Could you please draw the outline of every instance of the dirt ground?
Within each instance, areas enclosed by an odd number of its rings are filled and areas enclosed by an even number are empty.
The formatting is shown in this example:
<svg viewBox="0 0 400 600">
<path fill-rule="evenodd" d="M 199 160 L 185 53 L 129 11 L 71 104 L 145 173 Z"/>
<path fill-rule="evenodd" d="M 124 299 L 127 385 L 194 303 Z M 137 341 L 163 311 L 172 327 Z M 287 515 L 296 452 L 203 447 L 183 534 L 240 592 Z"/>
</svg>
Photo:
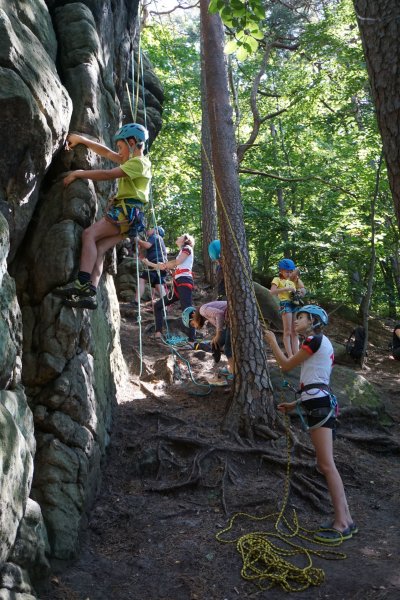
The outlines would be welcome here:
<svg viewBox="0 0 400 600">
<path fill-rule="evenodd" d="M 230 397 L 230 387 L 215 387 L 209 396 L 194 396 L 191 391 L 204 391 L 192 385 L 184 360 L 178 361 L 180 379 L 168 383 L 149 374 L 154 368 L 168 378 L 167 358 L 171 355 L 168 347 L 154 341 L 150 332 L 143 333 L 144 376 L 140 382 L 137 376 L 138 327 L 130 308 L 122 303 L 122 345 L 131 374 L 120 394 L 111 441 L 105 463 L 101 492 L 91 513 L 88 528 L 83 537 L 81 556 L 63 571 L 52 576 L 46 591 L 40 592 L 41 600 L 238 600 L 249 598 L 279 599 L 288 596 L 278 583 L 266 592 L 241 576 L 242 560 L 235 543 L 219 543 L 215 537 L 235 513 L 242 512 L 259 517 L 278 513 L 284 501 L 287 455 L 285 435 L 273 442 L 261 438 L 252 445 L 227 438 L 221 431 L 221 425 Z M 388 348 L 393 324 L 371 319 L 368 365 L 362 374 L 379 388 L 389 420 L 387 426 L 379 425 L 378 420 L 349 422 L 339 418 L 338 437 L 335 443 L 335 457 L 344 481 L 353 517 L 360 532 L 334 550 L 345 553 L 345 557 L 324 555 L 325 548 L 300 538 L 291 538 L 292 543 L 316 551 L 310 555 L 314 567 L 324 571 L 323 583 L 296 593 L 298 599 L 397 600 L 400 596 L 399 545 L 400 363 L 390 359 Z M 315 469 L 312 452 L 307 452 L 303 483 L 320 492 L 323 500 L 302 494 L 298 485 L 291 486 L 285 514 L 291 523 L 294 509 L 302 528 L 310 529 L 329 518 L 330 512 L 324 480 Z M 261 531 L 276 533 L 274 516 L 264 520 L 239 517 L 225 539 L 235 540 L 246 534 Z M 189 358 L 196 378 L 215 377 L 216 370 L 210 353 L 182 348 L 180 355 Z M 333 313 L 327 334 L 338 343 L 345 341 L 354 324 Z M 308 560 L 303 554 L 283 558 L 303 568 Z M 310 448 L 307 434 L 301 432 L 296 421 L 291 426 L 300 440 Z M 365 443 L 351 441 L 340 432 L 365 435 Z M 151 327 L 152 314 L 143 311 L 143 330 Z M 262 454 L 264 449 L 276 458 L 272 461 Z M 208 292 L 204 289 L 199 303 L 205 300 Z M 180 316 L 175 307 L 169 317 Z M 276 538 L 268 537 L 272 543 L 281 544 Z"/>
</svg>

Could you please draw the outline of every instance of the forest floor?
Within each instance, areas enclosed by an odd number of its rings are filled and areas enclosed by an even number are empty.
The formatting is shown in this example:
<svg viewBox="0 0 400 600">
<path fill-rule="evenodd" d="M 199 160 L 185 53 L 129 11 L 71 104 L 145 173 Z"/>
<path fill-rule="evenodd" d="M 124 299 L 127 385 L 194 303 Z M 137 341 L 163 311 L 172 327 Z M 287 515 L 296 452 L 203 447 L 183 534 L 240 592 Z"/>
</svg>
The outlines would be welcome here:
<svg viewBox="0 0 400 600">
<path fill-rule="evenodd" d="M 274 442 L 259 438 L 253 445 L 230 439 L 221 432 L 221 426 L 230 398 L 230 387 L 215 387 L 209 396 L 191 396 L 193 388 L 184 362 L 179 361 L 182 379 L 168 382 L 169 347 L 155 341 L 150 333 L 143 333 L 144 377 L 138 381 L 138 327 L 129 305 L 121 303 L 121 341 L 130 376 L 119 397 L 111 440 L 105 461 L 101 491 L 90 515 L 89 526 L 83 537 L 80 557 L 65 570 L 52 576 L 46 590 L 40 593 L 40 600 L 239 600 L 249 598 L 282 599 L 288 594 L 277 584 L 266 592 L 241 577 L 242 560 L 235 543 L 220 543 L 215 536 L 236 512 L 245 512 L 253 516 L 277 515 L 284 500 L 287 455 L 285 434 Z M 335 446 L 335 459 L 343 478 L 353 517 L 359 528 L 359 533 L 333 550 L 346 554 L 327 561 L 323 554 L 325 547 L 294 537 L 293 543 L 317 551 L 311 554 L 313 566 L 324 571 L 323 583 L 296 593 L 298 599 L 396 600 L 400 597 L 399 542 L 400 364 L 389 357 L 388 344 L 391 339 L 392 324 L 371 318 L 368 367 L 360 373 L 378 387 L 386 411 L 388 425 L 380 425 L 377 419 L 352 423 L 340 418 Z M 301 525 L 308 530 L 329 519 L 330 511 L 324 480 L 316 471 L 312 456 L 306 449 L 303 486 L 291 486 L 285 514 L 291 522 L 294 509 Z M 182 348 L 181 355 L 190 359 L 196 379 L 214 378 L 217 370 L 209 353 Z M 273 535 L 276 516 L 261 521 L 240 517 L 225 538 L 234 540 L 248 533 L 265 530 Z M 328 334 L 335 342 L 344 343 L 355 324 L 332 313 Z M 298 421 L 294 419 L 291 427 L 303 444 L 310 448 L 308 435 L 300 431 Z M 308 563 L 305 555 L 297 555 L 286 559 L 302 567 Z M 199 289 L 196 304 L 209 299 L 209 291 Z M 307 481 L 312 489 L 321 491 L 322 502 L 311 493 L 307 498 Z M 144 329 L 152 323 L 152 314 L 143 311 Z M 359 433 L 356 443 L 340 432 Z M 179 310 L 173 306 L 169 317 L 179 317 Z M 269 537 L 270 542 L 282 545 L 275 537 Z M 268 453 L 277 460 L 268 460 Z"/>
</svg>

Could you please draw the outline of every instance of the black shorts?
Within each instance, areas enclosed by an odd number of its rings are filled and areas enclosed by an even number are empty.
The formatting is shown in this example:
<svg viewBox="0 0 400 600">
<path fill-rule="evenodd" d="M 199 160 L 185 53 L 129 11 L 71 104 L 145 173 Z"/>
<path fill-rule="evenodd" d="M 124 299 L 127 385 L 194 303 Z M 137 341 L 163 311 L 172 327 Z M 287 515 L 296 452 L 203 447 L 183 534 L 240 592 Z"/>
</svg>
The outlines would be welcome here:
<svg viewBox="0 0 400 600">
<path fill-rule="evenodd" d="M 321 422 L 325 417 L 320 415 L 312 416 L 314 415 L 309 415 L 307 411 L 310 411 L 315 409 L 326 408 L 331 409 L 330 397 L 328 396 L 318 398 L 313 398 L 302 402 L 301 405 L 305 410 L 306 421 L 308 426 L 311 427 Z M 336 416 L 334 415 L 329 418 L 322 426 L 323 427 L 328 428 L 334 430 L 336 429 Z"/>
<path fill-rule="evenodd" d="M 147 270 L 140 273 L 139 277 L 147 282 L 150 280 L 150 284 L 152 288 L 159 284 L 163 285 L 165 282 L 165 280 L 167 272 L 164 270 L 159 271 L 155 270 Z"/>
</svg>

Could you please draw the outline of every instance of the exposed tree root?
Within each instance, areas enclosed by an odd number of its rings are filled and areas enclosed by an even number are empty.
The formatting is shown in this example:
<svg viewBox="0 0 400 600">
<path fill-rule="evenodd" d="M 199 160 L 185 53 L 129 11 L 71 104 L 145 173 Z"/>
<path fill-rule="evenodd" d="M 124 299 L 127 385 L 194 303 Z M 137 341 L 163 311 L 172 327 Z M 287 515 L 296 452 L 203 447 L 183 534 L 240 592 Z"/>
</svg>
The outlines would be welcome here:
<svg viewBox="0 0 400 600">
<path fill-rule="evenodd" d="M 150 486 L 145 489 L 148 491 L 160 492 L 171 491 L 188 487 L 192 487 L 198 483 L 202 477 L 201 462 L 205 457 L 215 450 L 214 448 L 210 448 L 205 450 L 197 452 L 192 463 L 191 471 L 188 478 L 184 481 L 179 482 L 175 484 L 166 485 L 162 485 L 158 487 Z"/>
<path fill-rule="evenodd" d="M 367 448 L 371 452 L 373 453 L 400 454 L 400 444 L 393 438 L 388 435 L 369 435 L 364 433 L 360 434 L 352 433 L 346 433 L 338 433 L 338 437 L 343 438 Z"/>
<path fill-rule="evenodd" d="M 298 472 L 293 472 L 291 478 L 290 485 L 297 493 L 301 497 L 314 506 L 317 511 L 321 511 L 324 506 L 328 509 L 327 501 L 328 497 L 326 487 L 323 488 L 318 484 Z"/>
<path fill-rule="evenodd" d="M 227 500 L 227 489 L 228 483 L 235 484 L 240 477 L 237 468 L 233 466 L 227 455 L 240 456 L 260 456 L 261 463 L 267 463 L 269 467 L 277 468 L 279 472 L 285 472 L 288 459 L 282 449 L 262 446 L 251 446 L 223 444 L 211 445 L 208 440 L 185 436 L 177 436 L 170 433 L 159 436 L 163 441 L 159 443 L 157 451 L 159 466 L 157 480 L 163 479 L 161 475 L 166 465 L 168 465 L 167 469 L 173 468 L 176 472 L 183 474 L 183 479 L 177 482 L 146 486 L 147 491 L 160 492 L 175 491 L 199 485 L 205 488 L 221 488 L 221 502 L 224 513 L 228 515 Z M 327 495 L 325 486 L 319 481 L 298 471 L 314 472 L 315 466 L 315 460 L 311 461 L 307 458 L 301 458 L 300 451 L 291 455 L 291 477 L 293 489 L 302 497 L 319 509 L 326 500 Z M 196 453 L 188 466 L 187 458 L 179 459 L 171 448 L 171 444 L 184 450 L 185 454 L 190 454 L 191 450 Z M 211 455 L 217 453 L 221 462 L 219 466 L 211 470 L 209 464 L 204 465 L 204 460 Z M 210 482 L 210 476 L 212 472 L 216 473 L 215 479 Z"/>
</svg>

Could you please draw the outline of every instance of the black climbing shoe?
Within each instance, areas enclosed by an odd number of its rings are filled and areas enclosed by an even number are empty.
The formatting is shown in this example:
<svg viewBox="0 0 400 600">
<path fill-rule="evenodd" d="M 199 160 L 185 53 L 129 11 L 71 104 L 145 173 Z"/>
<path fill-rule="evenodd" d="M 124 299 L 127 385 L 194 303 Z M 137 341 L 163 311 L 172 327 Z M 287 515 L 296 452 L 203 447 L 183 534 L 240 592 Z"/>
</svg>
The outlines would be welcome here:
<svg viewBox="0 0 400 600">
<path fill-rule="evenodd" d="M 96 310 L 98 305 L 97 303 L 96 294 L 90 296 L 82 297 L 78 295 L 75 295 L 69 298 L 64 298 L 63 303 L 66 306 L 73 308 L 85 308 L 91 310 Z"/>
<path fill-rule="evenodd" d="M 53 292 L 56 296 L 64 298 L 81 297 L 86 297 L 95 295 L 95 290 L 90 282 L 86 282 L 82 284 L 79 279 L 74 280 L 74 281 L 69 283 L 64 286 L 61 286 L 54 289 Z"/>
</svg>

